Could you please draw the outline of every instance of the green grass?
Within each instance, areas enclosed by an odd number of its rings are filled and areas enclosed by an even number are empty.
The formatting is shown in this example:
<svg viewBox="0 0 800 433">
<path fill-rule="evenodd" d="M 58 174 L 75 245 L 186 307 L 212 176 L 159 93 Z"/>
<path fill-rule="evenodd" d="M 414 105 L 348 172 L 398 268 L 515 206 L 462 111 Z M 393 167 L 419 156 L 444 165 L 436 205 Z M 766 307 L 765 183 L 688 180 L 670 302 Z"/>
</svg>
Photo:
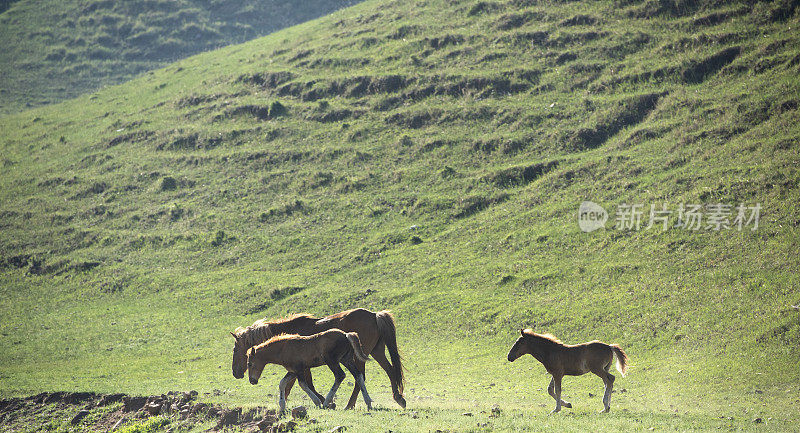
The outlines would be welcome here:
<svg viewBox="0 0 800 433">
<path fill-rule="evenodd" d="M 118 430 L 122 433 L 148 433 L 162 431 L 164 426 L 169 425 L 169 418 L 162 416 L 150 417 L 145 421 L 129 425 L 126 425 Z"/>
<path fill-rule="evenodd" d="M 211 1 L 205 0 L 112 2 L 100 0 L 83 1 L 23 0 L 0 1 L 0 46 L 5 47 L 0 54 L 0 114 L 18 112 L 30 107 L 63 101 L 108 85 L 118 84 L 149 70 L 156 69 L 193 54 L 244 41 L 327 14 L 357 2 L 345 0 L 321 0 L 297 2 L 273 1 Z"/>
<path fill-rule="evenodd" d="M 0 179 L 0 300 L 0 396 L 24 395 L 44 390 L 85 390 L 153 395 L 172 389 L 195 389 L 225 404 L 274 405 L 280 368 L 271 369 L 257 388 L 230 376 L 230 330 L 258 319 L 302 311 L 322 315 L 354 307 L 391 308 L 397 316 L 399 344 L 408 365 L 408 412 L 393 405 L 387 379 L 374 364 L 367 369 L 368 386 L 380 409 L 373 414 L 311 411 L 320 423 L 301 427 L 311 431 L 347 424 L 353 431 L 524 429 L 710 430 L 791 429 L 798 419 L 800 326 L 798 282 L 798 105 L 800 101 L 798 16 L 791 2 L 588 2 L 458 2 L 431 0 L 418 3 L 371 1 L 261 39 L 193 57 L 121 85 L 63 103 L 0 118 L 3 175 Z M 610 416 L 599 416 L 601 381 L 595 377 L 567 378 L 563 391 L 577 408 L 550 418 L 546 371 L 529 357 L 509 365 L 504 356 L 522 326 L 553 333 L 568 343 L 597 339 L 621 344 L 633 359 L 630 376 L 618 379 Z M 759 230 L 615 230 L 614 210 L 621 203 L 662 204 L 762 204 Z M 612 211 L 608 229 L 584 234 L 577 225 L 577 206 L 588 199 Z M 505 412 L 498 420 L 481 413 L 497 402 Z M 317 389 L 326 389 L 331 377 L 319 369 Z M 310 402 L 295 391 L 291 402 Z"/>
</svg>

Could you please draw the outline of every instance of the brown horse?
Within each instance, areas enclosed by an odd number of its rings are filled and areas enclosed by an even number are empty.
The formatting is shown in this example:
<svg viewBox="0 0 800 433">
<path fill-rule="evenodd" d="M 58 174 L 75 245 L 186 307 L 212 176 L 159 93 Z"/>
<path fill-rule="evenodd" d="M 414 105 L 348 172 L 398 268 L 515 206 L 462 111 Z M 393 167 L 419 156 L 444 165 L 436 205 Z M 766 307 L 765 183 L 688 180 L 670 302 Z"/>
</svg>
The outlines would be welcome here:
<svg viewBox="0 0 800 433">
<path fill-rule="evenodd" d="M 352 332 L 346 333 L 338 329 L 333 329 L 309 336 L 302 336 L 290 334 L 284 334 L 270 338 L 268 341 L 248 350 L 247 355 L 247 365 L 250 383 L 256 386 L 266 364 L 277 364 L 283 366 L 287 371 L 279 386 L 279 406 L 281 415 L 285 414 L 286 388 L 290 380 L 298 379 L 301 387 L 318 407 L 329 407 L 345 375 L 339 364 L 343 364 L 352 374 L 362 394 L 368 409 L 371 409 L 371 400 L 366 390 L 363 373 L 357 368 L 356 361 L 366 362 L 367 356 L 363 351 L 358 335 Z M 313 391 L 300 373 L 321 365 L 328 365 L 335 377 L 335 381 L 324 401 Z"/>
<path fill-rule="evenodd" d="M 556 407 L 551 413 L 559 412 L 562 406 L 572 408 L 571 403 L 561 400 L 561 382 L 564 375 L 580 376 L 591 371 L 603 380 L 605 385 L 603 401 L 605 413 L 610 410 L 610 397 L 615 377 L 608 372 L 615 357 L 616 359 L 616 368 L 624 377 L 627 369 L 628 357 L 619 345 L 603 343 L 597 340 L 575 345 L 566 345 L 550 334 L 538 334 L 529 329 L 520 329 L 521 335 L 514 344 L 508 354 L 508 359 L 511 363 L 525 354 L 530 354 L 543 365 L 552 376 L 547 392 L 556 400 Z"/>
<path fill-rule="evenodd" d="M 274 321 L 260 320 L 245 328 L 237 328 L 232 334 L 236 340 L 233 351 L 232 371 L 235 378 L 243 378 L 246 368 L 246 354 L 248 349 L 264 342 L 273 336 L 284 333 L 304 335 L 312 335 L 330 329 L 337 329 L 358 334 L 365 353 L 372 356 L 388 375 L 390 380 L 394 399 L 401 407 L 405 408 L 406 402 L 403 396 L 404 380 L 403 368 L 396 341 L 396 330 L 393 315 L 387 310 L 374 312 L 364 309 L 355 309 L 338 313 L 321 319 L 305 314 L 296 315 Z M 314 389 L 310 371 L 306 370 L 297 373 L 317 396 L 321 397 Z M 346 408 L 354 408 L 360 387 L 356 384 Z M 365 362 L 356 359 L 357 366 L 361 372 L 365 372 Z M 286 388 L 287 397 L 295 379 L 291 377 Z M 389 352 L 391 363 L 386 358 L 385 349 Z"/>
</svg>

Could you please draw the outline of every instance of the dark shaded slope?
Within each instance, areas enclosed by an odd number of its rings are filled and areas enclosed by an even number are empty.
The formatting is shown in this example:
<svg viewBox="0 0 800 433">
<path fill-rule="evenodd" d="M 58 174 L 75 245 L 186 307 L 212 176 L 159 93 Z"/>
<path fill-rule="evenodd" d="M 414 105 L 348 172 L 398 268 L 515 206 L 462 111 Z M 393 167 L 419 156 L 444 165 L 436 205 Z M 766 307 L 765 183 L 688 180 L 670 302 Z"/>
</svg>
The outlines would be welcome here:
<svg viewBox="0 0 800 433">
<path fill-rule="evenodd" d="M 70 98 L 106 85 L 119 83 L 145 71 L 157 68 L 176 60 L 196 53 L 247 40 L 324 15 L 359 2 L 356 0 L 314 0 L 298 2 L 283 0 L 254 1 L 166 0 L 115 1 L 101 0 L 83 1 L 20 0 L 0 2 L 0 45 L 3 49 L 0 53 L 0 114 Z"/>
</svg>

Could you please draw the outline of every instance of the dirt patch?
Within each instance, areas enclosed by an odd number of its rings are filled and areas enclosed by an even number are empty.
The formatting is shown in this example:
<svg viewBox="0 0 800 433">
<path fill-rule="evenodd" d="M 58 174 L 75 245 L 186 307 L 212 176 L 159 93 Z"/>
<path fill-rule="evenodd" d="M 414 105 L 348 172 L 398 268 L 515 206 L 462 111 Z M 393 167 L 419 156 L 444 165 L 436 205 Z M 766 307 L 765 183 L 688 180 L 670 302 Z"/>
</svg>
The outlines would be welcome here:
<svg viewBox="0 0 800 433">
<path fill-rule="evenodd" d="M 61 392 L 43 393 L 24 398 L 16 398 L 0 400 L 0 424 L 11 427 L 18 426 L 43 429 L 51 426 L 54 419 L 63 419 L 64 424 L 77 426 L 86 431 L 111 431 L 124 425 L 135 422 L 143 422 L 154 416 L 163 416 L 170 429 L 188 430 L 198 423 L 215 421 L 215 425 L 207 431 L 215 432 L 232 427 L 248 430 L 271 431 L 286 427 L 286 423 L 279 423 L 274 410 L 261 407 L 245 409 L 239 407 L 231 408 L 196 401 L 198 396 L 196 391 L 171 391 L 165 394 L 148 396 L 129 396 L 121 393 L 100 395 L 89 392 Z M 42 417 L 41 413 L 47 413 L 48 417 Z M 291 422 L 297 423 L 300 418 Z"/>
</svg>

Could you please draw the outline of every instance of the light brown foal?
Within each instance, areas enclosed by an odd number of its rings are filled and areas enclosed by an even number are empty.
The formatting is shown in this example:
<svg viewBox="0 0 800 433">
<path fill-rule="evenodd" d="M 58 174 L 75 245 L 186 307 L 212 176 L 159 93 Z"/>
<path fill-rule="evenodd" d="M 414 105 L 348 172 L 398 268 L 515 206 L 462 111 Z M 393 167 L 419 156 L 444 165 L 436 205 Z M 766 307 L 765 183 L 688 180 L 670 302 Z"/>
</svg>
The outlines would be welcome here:
<svg viewBox="0 0 800 433">
<path fill-rule="evenodd" d="M 338 364 L 344 365 L 352 374 L 368 408 L 371 409 L 371 400 L 365 387 L 363 371 L 358 369 L 355 361 L 367 362 L 367 355 L 363 351 L 359 337 L 355 332 L 346 333 L 338 329 L 332 329 L 310 336 L 302 336 L 291 334 L 284 334 L 270 338 L 267 342 L 263 343 L 248 350 L 246 356 L 247 367 L 251 384 L 256 385 L 266 364 L 281 364 L 288 372 L 280 382 L 279 389 L 279 412 L 282 417 L 285 413 L 287 386 L 290 381 L 297 379 L 303 389 L 319 408 L 328 408 L 346 375 Z M 327 365 L 334 374 L 335 380 L 327 396 L 322 400 L 319 394 L 312 390 L 301 373 L 310 369 L 310 368 Z"/>
<path fill-rule="evenodd" d="M 530 329 L 520 329 L 521 335 L 514 344 L 508 354 L 508 361 L 513 362 L 524 354 L 529 354 L 542 363 L 552 378 L 548 387 L 548 392 L 556 401 L 556 407 L 551 413 L 559 412 L 562 406 L 572 408 L 571 403 L 561 400 L 561 382 L 564 375 L 580 376 L 589 372 L 596 374 L 603 380 L 605 385 L 603 401 L 604 407 L 603 412 L 608 412 L 610 408 L 610 398 L 615 378 L 609 371 L 613 361 L 616 357 L 616 368 L 624 377 L 627 369 L 628 357 L 619 345 L 603 343 L 597 340 L 575 345 L 564 344 L 552 335 L 535 333 Z"/>
</svg>

